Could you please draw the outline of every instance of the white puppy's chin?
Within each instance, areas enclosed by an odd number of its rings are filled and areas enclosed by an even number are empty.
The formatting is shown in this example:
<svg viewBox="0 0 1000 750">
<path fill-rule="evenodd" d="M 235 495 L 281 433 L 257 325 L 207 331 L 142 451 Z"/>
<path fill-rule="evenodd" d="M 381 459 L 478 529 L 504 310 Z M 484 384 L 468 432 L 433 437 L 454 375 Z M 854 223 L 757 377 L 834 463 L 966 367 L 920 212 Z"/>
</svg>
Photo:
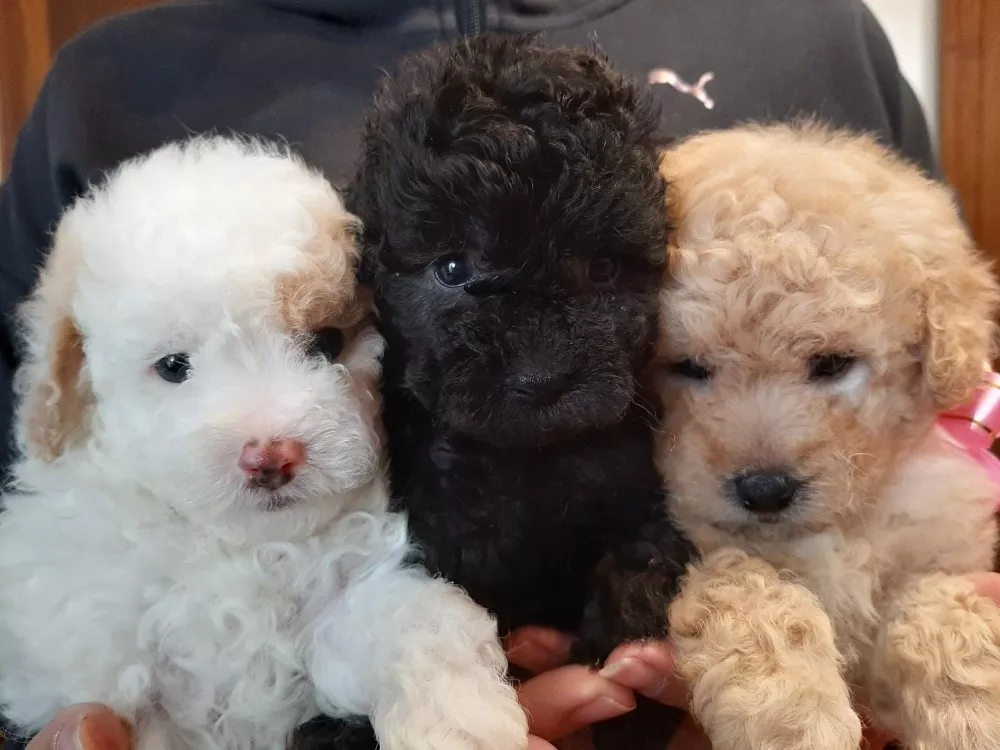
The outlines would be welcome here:
<svg viewBox="0 0 1000 750">
<path fill-rule="evenodd" d="M 338 452 L 338 460 L 315 465 L 307 464 L 298 475 L 287 484 L 275 490 L 268 490 L 253 486 L 242 476 L 235 476 L 231 479 L 237 498 L 232 506 L 250 513 L 270 513 L 314 509 L 332 509 L 339 503 L 338 499 L 369 486 L 379 473 L 379 455 L 373 443 L 359 440 L 346 451 L 343 445 Z"/>
<path fill-rule="evenodd" d="M 268 490 L 253 486 L 243 477 L 237 474 L 228 478 L 231 491 L 228 498 L 220 498 L 217 504 L 230 520 L 243 515 L 253 517 L 278 514 L 289 515 L 299 514 L 331 519 L 350 509 L 352 495 L 369 487 L 379 475 L 380 468 L 379 455 L 373 443 L 359 439 L 349 444 L 339 444 L 334 458 L 307 463 L 295 477 L 285 485 L 275 490 Z"/>
<path fill-rule="evenodd" d="M 190 448 L 172 453 L 170 442 L 136 451 L 140 440 L 120 440 L 100 445 L 101 463 L 107 470 L 105 480 L 122 488 L 121 498 L 131 498 L 121 510 L 128 515 L 139 514 L 157 518 L 168 512 L 211 537 L 234 543 L 276 541 L 302 538 L 356 510 L 371 510 L 366 507 L 372 488 L 382 480 L 383 473 L 378 438 L 357 419 L 305 440 L 307 460 L 289 482 L 273 491 L 253 485 L 237 465 L 238 452 L 193 439 L 181 442 Z M 239 445 L 243 433 L 225 442 Z"/>
<path fill-rule="evenodd" d="M 199 528 L 208 536 L 232 543 L 262 543 L 270 541 L 288 541 L 305 538 L 314 534 L 320 529 L 356 510 L 363 510 L 368 484 L 346 492 L 337 492 L 329 489 L 323 493 L 297 491 L 291 484 L 286 491 L 269 493 L 259 490 L 249 491 L 241 486 L 228 496 L 216 496 L 208 503 L 175 505 L 174 509 L 192 527 Z"/>
</svg>

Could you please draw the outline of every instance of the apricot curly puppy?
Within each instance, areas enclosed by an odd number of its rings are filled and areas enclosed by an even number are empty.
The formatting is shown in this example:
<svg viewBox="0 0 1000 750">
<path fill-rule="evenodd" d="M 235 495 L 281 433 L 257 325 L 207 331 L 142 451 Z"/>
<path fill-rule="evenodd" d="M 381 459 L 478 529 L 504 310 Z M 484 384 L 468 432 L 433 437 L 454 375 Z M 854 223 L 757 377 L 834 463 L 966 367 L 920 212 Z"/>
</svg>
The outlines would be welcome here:
<svg viewBox="0 0 1000 750">
<path fill-rule="evenodd" d="M 675 186 L 669 207 L 679 228 L 668 251 L 671 276 L 662 294 L 660 357 L 666 373 L 657 378 L 666 416 L 656 455 L 676 518 L 706 556 L 669 612 L 681 670 L 693 691 L 693 708 L 718 749 L 820 750 L 858 747 L 861 712 L 900 736 L 911 750 L 983 750 L 1000 747 L 1000 609 L 978 595 L 960 575 L 990 568 L 997 532 L 992 516 L 997 489 L 975 462 L 945 439 L 934 423 L 940 411 L 959 406 L 975 392 L 992 351 L 999 288 L 973 246 L 948 192 L 868 138 L 807 125 L 744 128 L 695 137 L 669 151 L 662 168 Z"/>
</svg>

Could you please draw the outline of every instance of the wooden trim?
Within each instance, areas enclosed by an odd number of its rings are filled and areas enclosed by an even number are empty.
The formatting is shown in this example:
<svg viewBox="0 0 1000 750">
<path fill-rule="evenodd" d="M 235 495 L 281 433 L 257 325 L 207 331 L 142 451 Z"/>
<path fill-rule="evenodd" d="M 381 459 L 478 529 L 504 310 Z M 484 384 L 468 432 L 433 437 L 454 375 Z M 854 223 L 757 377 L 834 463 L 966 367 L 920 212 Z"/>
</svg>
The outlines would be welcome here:
<svg viewBox="0 0 1000 750">
<path fill-rule="evenodd" d="M 7 173 L 18 132 L 29 115 L 56 53 L 62 45 L 92 24 L 115 14 L 153 4 L 161 0 L 0 0 L 0 180 Z"/>
<path fill-rule="evenodd" d="M 44 81 L 51 59 L 51 46 L 49 20 L 49 3 L 38 0 L 0 0 L 0 175 L 6 174 L 17 133 L 30 110 Z"/>
<path fill-rule="evenodd" d="M 985 253 L 1000 263 L 1000 3 L 995 0 L 941 0 L 940 114 L 941 124 L 941 158 L 946 175 L 958 191 L 973 234 Z"/>
<path fill-rule="evenodd" d="M 982 152 L 980 164 L 983 171 L 982 175 L 980 200 L 981 212 L 980 219 L 983 242 L 987 243 L 994 257 L 1000 258 L 1000 4 L 994 0 L 988 3 L 984 0 L 983 47 L 984 59 L 982 75 L 983 121 L 981 148 Z"/>
</svg>

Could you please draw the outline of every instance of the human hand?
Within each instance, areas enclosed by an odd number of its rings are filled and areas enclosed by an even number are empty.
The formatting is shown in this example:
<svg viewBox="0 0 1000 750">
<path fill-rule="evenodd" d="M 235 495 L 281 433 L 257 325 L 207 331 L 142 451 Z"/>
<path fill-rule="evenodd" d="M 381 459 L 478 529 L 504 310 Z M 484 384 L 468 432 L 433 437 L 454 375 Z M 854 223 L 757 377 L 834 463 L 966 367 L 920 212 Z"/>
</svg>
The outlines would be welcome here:
<svg viewBox="0 0 1000 750">
<path fill-rule="evenodd" d="M 559 742 L 559 747 L 568 747 L 569 739 L 583 732 L 593 723 L 623 715 L 636 707 L 632 691 L 599 675 L 593 670 L 581 665 L 567 664 L 572 638 L 557 631 L 535 627 L 525 627 L 512 634 L 505 642 L 508 659 L 512 665 L 530 676 L 518 685 L 518 696 L 529 718 L 529 730 L 539 749 L 552 747 L 549 742 Z"/>
<path fill-rule="evenodd" d="M 27 746 L 26 750 L 130 750 L 132 746 L 131 733 L 127 725 L 108 708 L 97 704 L 79 704 L 68 708 L 59 714 L 34 737 Z"/>
<path fill-rule="evenodd" d="M 505 643 L 511 664 L 532 675 L 518 686 L 519 698 L 529 717 L 530 731 L 540 743 L 537 748 L 552 747 L 542 739 L 555 743 L 562 750 L 584 750 L 591 747 L 588 730 L 592 724 L 621 716 L 635 708 L 635 692 L 655 700 L 681 707 L 686 705 L 685 689 L 674 674 L 672 652 L 666 643 L 630 644 L 617 649 L 600 672 L 581 665 L 566 664 L 572 640 L 568 635 L 544 628 L 528 627 L 516 631 Z M 690 723 L 677 732 L 670 747 L 686 750 L 708 750 L 710 746 L 706 737 Z"/>
</svg>

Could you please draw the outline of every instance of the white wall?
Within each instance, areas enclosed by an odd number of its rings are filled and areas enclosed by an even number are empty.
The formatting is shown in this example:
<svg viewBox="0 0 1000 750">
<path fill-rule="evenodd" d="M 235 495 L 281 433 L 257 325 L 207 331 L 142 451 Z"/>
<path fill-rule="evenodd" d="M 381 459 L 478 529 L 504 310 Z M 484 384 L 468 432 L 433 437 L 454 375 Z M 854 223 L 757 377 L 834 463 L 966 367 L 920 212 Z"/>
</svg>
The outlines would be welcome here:
<svg viewBox="0 0 1000 750">
<path fill-rule="evenodd" d="M 937 144 L 938 68 L 938 0 L 866 0 L 888 35 L 903 73 L 914 89 L 926 113 L 933 140 Z"/>
</svg>

